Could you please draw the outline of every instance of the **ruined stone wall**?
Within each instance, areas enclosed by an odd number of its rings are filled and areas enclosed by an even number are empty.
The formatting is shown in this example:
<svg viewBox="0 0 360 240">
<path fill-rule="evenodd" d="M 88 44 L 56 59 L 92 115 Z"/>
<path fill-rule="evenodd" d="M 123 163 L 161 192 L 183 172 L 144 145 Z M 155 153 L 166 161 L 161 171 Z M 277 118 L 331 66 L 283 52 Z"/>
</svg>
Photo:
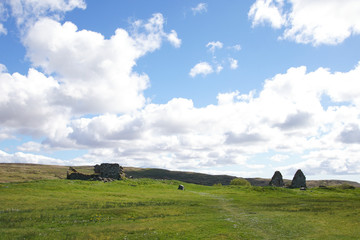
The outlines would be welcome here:
<svg viewBox="0 0 360 240">
<path fill-rule="evenodd" d="M 107 181 L 118 180 L 125 176 L 125 174 L 122 167 L 118 164 L 114 163 L 115 164 L 109 163 L 101 163 L 103 164 L 99 165 L 98 164 L 94 166 L 94 174 L 84 174 L 77 172 L 74 168 L 70 167 L 69 170 L 71 171 L 67 173 L 67 179 L 80 180 L 96 180 Z"/>
<path fill-rule="evenodd" d="M 104 163 L 100 165 L 100 176 L 103 178 L 109 178 L 116 179 L 120 179 L 120 168 L 119 164 L 116 164 Z"/>
<path fill-rule="evenodd" d="M 96 174 L 90 174 L 92 175 L 87 174 L 83 174 L 78 172 L 74 172 L 70 173 L 68 171 L 67 175 L 67 179 L 76 180 L 94 180 L 99 176 Z"/>
</svg>

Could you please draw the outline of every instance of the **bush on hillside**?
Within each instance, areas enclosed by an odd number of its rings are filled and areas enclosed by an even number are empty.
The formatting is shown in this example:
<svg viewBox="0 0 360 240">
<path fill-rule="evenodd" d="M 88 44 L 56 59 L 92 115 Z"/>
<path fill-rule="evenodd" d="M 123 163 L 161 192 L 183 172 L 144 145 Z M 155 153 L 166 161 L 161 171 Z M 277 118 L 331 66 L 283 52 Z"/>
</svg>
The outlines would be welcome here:
<svg viewBox="0 0 360 240">
<path fill-rule="evenodd" d="M 232 180 L 231 179 L 230 185 L 245 186 L 251 186 L 251 185 L 246 179 L 240 178 L 236 178 Z"/>
</svg>

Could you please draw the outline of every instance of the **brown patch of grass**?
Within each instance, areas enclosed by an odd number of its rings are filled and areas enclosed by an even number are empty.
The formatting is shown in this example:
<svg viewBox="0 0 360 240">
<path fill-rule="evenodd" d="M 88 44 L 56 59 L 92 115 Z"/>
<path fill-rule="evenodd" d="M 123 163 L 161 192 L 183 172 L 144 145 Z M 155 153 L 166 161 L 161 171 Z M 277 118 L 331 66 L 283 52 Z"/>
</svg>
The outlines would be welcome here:
<svg viewBox="0 0 360 240">
<path fill-rule="evenodd" d="M 65 179 L 67 175 L 68 166 L 47 165 L 33 164 L 4 163 L 0 163 L 0 183 L 15 182 L 23 182 L 36 180 L 55 179 Z M 93 173 L 93 167 L 89 166 L 75 167 L 79 172 L 88 173 Z"/>
</svg>

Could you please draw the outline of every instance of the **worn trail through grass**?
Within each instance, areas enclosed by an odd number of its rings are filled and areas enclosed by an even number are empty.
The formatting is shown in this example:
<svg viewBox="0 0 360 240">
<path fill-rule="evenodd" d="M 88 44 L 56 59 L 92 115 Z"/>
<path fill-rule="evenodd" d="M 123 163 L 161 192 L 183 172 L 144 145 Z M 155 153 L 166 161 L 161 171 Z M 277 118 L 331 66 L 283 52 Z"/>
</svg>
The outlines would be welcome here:
<svg viewBox="0 0 360 240">
<path fill-rule="evenodd" d="M 203 192 L 189 191 L 192 193 L 208 198 L 218 201 L 215 205 L 219 209 L 219 213 L 223 213 L 226 217 L 224 220 L 231 222 L 236 223 L 240 220 L 240 216 L 245 212 L 238 206 L 235 207 L 234 202 L 233 204 L 234 199 L 230 198 L 226 198 L 223 196 L 211 193 Z"/>
</svg>

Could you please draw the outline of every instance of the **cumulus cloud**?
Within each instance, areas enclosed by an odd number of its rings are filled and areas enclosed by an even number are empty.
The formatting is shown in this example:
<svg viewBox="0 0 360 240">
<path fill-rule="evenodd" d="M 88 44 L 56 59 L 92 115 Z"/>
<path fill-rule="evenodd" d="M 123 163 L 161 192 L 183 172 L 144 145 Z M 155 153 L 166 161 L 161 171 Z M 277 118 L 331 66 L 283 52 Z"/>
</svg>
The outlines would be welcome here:
<svg viewBox="0 0 360 240">
<path fill-rule="evenodd" d="M 257 0 L 251 7 L 249 11 L 248 15 L 252 22 L 253 27 L 259 24 L 263 24 L 267 22 L 270 23 L 273 28 L 281 28 L 285 23 L 285 16 L 282 14 L 283 0 Z"/>
<path fill-rule="evenodd" d="M 139 20 L 133 22 L 133 29 L 131 34 L 135 41 L 137 46 L 136 47 L 142 50 L 142 54 L 153 51 L 159 48 L 163 39 L 167 39 L 172 45 L 179 48 L 181 44 L 181 40 L 179 39 L 175 30 L 171 30 L 169 34 L 164 31 L 165 19 L 161 13 L 156 13 L 146 22 Z"/>
<path fill-rule="evenodd" d="M 359 89 L 354 87 L 354 81 L 358 81 L 360 74 L 360 66 L 356 66 L 352 71 L 331 73 L 328 69 L 320 68 L 312 72 L 307 72 L 306 67 L 291 68 L 285 72 L 265 81 L 263 89 L 257 94 L 253 92 L 244 95 L 238 91 L 218 94 L 218 104 L 197 108 L 190 99 L 176 98 L 164 104 L 149 103 L 139 110 L 120 115 L 114 114 L 105 114 L 92 117 L 80 117 L 67 122 L 67 134 L 49 136 L 41 143 L 47 148 L 76 148 L 89 149 L 88 153 L 73 160 L 73 163 L 95 163 L 103 161 L 114 161 L 130 166 L 147 166 L 174 169 L 188 169 L 204 171 L 211 166 L 240 165 L 255 172 L 262 171 L 264 164 L 251 163 L 250 159 L 270 151 L 275 153 L 267 160 L 281 162 L 284 167 L 278 169 L 291 173 L 301 167 L 307 175 L 322 174 L 360 174 L 358 157 L 360 153 L 358 148 L 360 95 Z M 290 154 L 295 153 L 304 160 L 300 163 L 287 166 Z M 35 150 L 40 148 L 39 144 L 29 142 L 18 150 Z M 328 96 L 330 100 L 329 106 L 325 109 L 321 104 L 322 95 Z M 338 106 L 336 102 L 348 100 L 349 104 Z"/>
<path fill-rule="evenodd" d="M 4 3 L 0 3 L 0 37 L 3 33 L 5 35 L 7 34 L 7 30 L 1 22 L 6 21 L 8 17 L 8 14 L 6 9 Z"/>
<path fill-rule="evenodd" d="M 3 26 L 4 25 L 0 23 L 0 35 L 3 35 L 1 34 L 6 35 L 7 35 L 7 29 Z"/>
<path fill-rule="evenodd" d="M 0 162 L 5 163 L 23 163 L 44 164 L 64 165 L 67 163 L 62 160 L 48 157 L 40 155 L 21 153 L 23 152 L 17 152 L 13 154 L 9 154 L 5 152 L 0 150 Z"/>
<path fill-rule="evenodd" d="M 205 76 L 214 72 L 219 73 L 224 69 L 224 62 L 229 61 L 231 70 L 232 69 L 236 69 L 238 67 L 237 64 L 237 60 L 236 60 L 232 58 L 225 59 L 219 62 L 216 59 L 215 53 L 216 49 L 222 49 L 224 45 L 222 42 L 218 41 L 211 41 L 213 42 L 209 42 L 205 45 L 208 49 L 208 51 L 212 53 L 212 59 L 211 64 L 208 62 L 204 61 L 197 64 L 191 69 L 189 74 L 191 77 L 195 77 L 195 76 L 200 74 L 204 76 Z M 235 47 L 229 47 L 226 49 L 231 49 L 236 48 L 241 46 L 239 45 L 235 45 Z"/>
<path fill-rule="evenodd" d="M 226 143 L 229 144 L 251 144 L 258 143 L 263 141 L 267 141 L 258 133 L 246 133 L 238 134 L 238 135 L 231 132 L 226 134 Z"/>
<path fill-rule="evenodd" d="M 28 27 L 30 26 L 39 19 L 46 16 L 58 20 L 62 17 L 63 14 L 76 8 L 85 9 L 86 5 L 84 0 L 44 0 L 40 1 L 24 0 L 8 0 L 7 3 L 11 9 L 11 16 L 15 18 L 17 23 L 19 27 Z"/>
<path fill-rule="evenodd" d="M 169 35 L 173 36 L 170 41 L 174 42 L 175 32 L 166 33 L 163 28 L 164 21 L 162 14 L 155 14 L 147 21 L 137 21 L 130 34 L 123 29 L 117 29 L 114 35 L 106 40 L 100 33 L 84 30 L 79 31 L 74 23 L 68 22 L 62 24 L 50 18 L 42 18 L 29 28 L 22 40 L 26 47 L 28 60 L 39 69 L 30 68 L 27 75 L 17 73 L 9 74 L 5 66 L 0 64 L 0 123 L 0 131 L 3 136 L 11 136 L 11 133 L 19 134 L 28 134 L 34 136 L 47 136 L 47 144 L 62 147 L 74 146 L 73 142 L 66 138 L 72 130 L 68 127 L 70 119 L 77 119 L 85 114 L 100 114 L 107 113 L 114 114 L 131 112 L 144 106 L 146 101 L 143 92 L 148 86 L 148 76 L 144 74 L 139 74 L 133 71 L 137 59 L 146 54 L 160 48 L 163 40 L 167 40 Z"/>
<path fill-rule="evenodd" d="M 192 11 L 194 15 L 200 14 L 208 11 L 207 10 L 208 5 L 205 3 L 200 3 L 195 7 L 191 8 Z"/>
<path fill-rule="evenodd" d="M 289 174 L 293 174 L 296 170 L 300 168 L 308 175 L 317 175 L 321 174 L 326 175 L 339 175 L 360 174 L 360 162 L 357 156 L 358 156 L 359 152 L 354 149 L 347 148 L 345 149 L 329 149 L 318 151 L 312 151 L 308 154 L 302 157 L 305 160 L 299 163 L 287 166 L 280 169 L 284 171 Z"/>
<path fill-rule="evenodd" d="M 359 126 L 355 124 L 350 124 L 352 125 L 345 126 L 344 130 L 341 132 L 338 139 L 344 143 L 352 144 L 353 143 L 360 144 L 360 130 Z"/>
<path fill-rule="evenodd" d="M 360 18 L 358 13 L 360 10 L 360 2 L 356 0 L 342 1 L 332 0 L 328 1 L 316 0 L 257 0 L 251 7 L 248 14 L 252 22 L 253 26 L 263 23 L 270 23 L 273 28 L 279 28 L 284 27 L 284 31 L 281 38 L 291 40 L 300 43 L 308 44 L 309 43 L 315 46 L 323 44 L 331 44 L 329 45 L 339 44 L 352 35 L 356 35 L 360 34 Z M 292 6 L 285 8 L 286 2 Z"/>
<path fill-rule="evenodd" d="M 47 77 L 43 74 L 34 69 L 30 69 L 26 77 L 18 73 L 10 74 L 4 71 L 6 67 L 2 67 L 2 72 L 0 72 L 0 110 L 2 113 L 0 116 L 0 127 L 14 129 L 16 133 L 28 134 L 36 136 L 48 135 L 54 137 L 58 132 L 59 128 L 64 127 L 62 130 L 66 132 L 66 123 L 68 115 L 68 111 L 60 106 L 52 106 L 51 101 L 53 92 L 59 88 L 58 82 L 51 77 Z"/>
<path fill-rule="evenodd" d="M 190 70 L 189 76 L 194 77 L 201 74 L 201 75 L 205 76 L 214 72 L 214 71 L 212 67 L 209 63 L 205 62 L 201 62 L 197 64 Z"/>
<path fill-rule="evenodd" d="M 171 30 L 171 31 L 167 36 L 168 41 L 175 47 L 178 48 L 181 46 L 181 39 L 179 39 L 177 34 L 175 30 Z"/>
<path fill-rule="evenodd" d="M 43 149 L 44 145 L 40 143 L 31 141 L 27 142 L 23 144 L 22 145 L 17 147 L 18 150 L 24 152 L 39 152 Z"/>
<path fill-rule="evenodd" d="M 221 49 L 223 47 L 223 43 L 219 41 L 213 42 L 215 41 L 207 43 L 206 48 L 207 46 L 209 48 L 209 52 L 210 50 L 213 54 L 215 52 L 216 48 Z"/>
<path fill-rule="evenodd" d="M 232 68 L 233 70 L 238 68 L 238 61 L 236 59 L 230 58 L 229 57 L 230 66 L 231 70 Z"/>
<path fill-rule="evenodd" d="M 231 48 L 237 51 L 240 51 L 242 49 L 240 44 L 237 44 L 231 47 Z"/>
<path fill-rule="evenodd" d="M 252 92 L 248 94 L 241 94 L 237 92 L 218 94 L 218 104 L 200 108 L 196 108 L 190 99 L 174 99 L 165 104 L 149 104 L 142 110 L 131 115 L 117 116 L 113 115 L 77 120 L 69 126 L 73 131 L 67 136 L 77 144 L 94 148 L 101 146 L 99 151 L 90 153 L 80 159 L 84 161 L 98 158 L 113 159 L 132 165 L 140 166 L 150 164 L 155 167 L 196 169 L 229 164 L 241 164 L 250 169 L 258 167 L 248 162 L 249 157 L 269 151 L 275 151 L 275 155 L 269 157 L 269 161 L 284 161 L 289 159 L 287 153 L 297 151 L 300 155 L 307 151 L 311 153 L 303 156 L 305 163 L 282 168 L 291 171 L 296 168 L 304 168 L 308 175 L 326 173 L 352 174 L 360 172 L 353 168 L 358 163 L 354 157 L 360 151 L 350 143 L 357 143 L 358 130 L 353 123 L 359 123 L 359 101 L 353 97 L 349 105 L 337 106 L 335 101 L 350 98 L 338 93 L 353 86 L 351 80 L 355 73 L 360 77 L 360 67 L 344 73 L 332 73 L 328 70 L 320 68 L 313 72 L 307 72 L 305 67 L 290 68 L 286 73 L 279 74 L 266 81 L 262 90 L 257 96 Z M 321 104 L 321 97 L 325 93 L 335 104 L 325 109 Z M 320 159 L 322 163 L 312 164 Z M 339 89 L 337 84 L 341 84 L 343 88 Z M 326 150 L 333 149 L 333 153 Z M 314 167 L 319 166 L 318 170 Z"/>
<path fill-rule="evenodd" d="M 278 154 L 276 154 L 274 155 L 270 158 L 272 161 L 278 162 L 282 162 L 290 158 L 289 157 L 288 155 Z"/>
<path fill-rule="evenodd" d="M 101 113 L 111 112 L 116 113 L 131 111 L 144 105 L 145 99 L 142 93 L 149 85 L 149 80 L 147 74 L 139 74 L 132 71 L 137 59 L 149 52 L 159 49 L 164 39 L 169 39 L 178 48 L 180 41 L 173 30 L 169 35 L 163 30 L 164 19 L 161 14 L 155 14 L 147 22 L 139 21 L 134 22 L 131 34 L 123 29 L 117 29 L 114 35 L 107 39 L 99 33 L 85 30 L 80 30 L 71 22 L 60 23 L 48 18 L 44 18 L 35 23 L 29 30 L 23 41 L 27 49 L 27 56 L 35 67 L 39 67 L 49 74 L 56 74 L 61 86 L 53 97 L 56 104 L 70 106 L 74 114 Z"/>
<path fill-rule="evenodd" d="M 298 113 L 288 115 L 283 123 L 282 123 L 275 125 L 283 130 L 289 130 L 298 128 L 302 128 L 307 126 L 311 124 L 311 114 L 310 114 L 306 112 L 296 112 Z"/>
<path fill-rule="evenodd" d="M 223 69 L 223 66 L 221 65 L 217 65 L 216 68 L 216 73 L 220 73 Z"/>
</svg>

